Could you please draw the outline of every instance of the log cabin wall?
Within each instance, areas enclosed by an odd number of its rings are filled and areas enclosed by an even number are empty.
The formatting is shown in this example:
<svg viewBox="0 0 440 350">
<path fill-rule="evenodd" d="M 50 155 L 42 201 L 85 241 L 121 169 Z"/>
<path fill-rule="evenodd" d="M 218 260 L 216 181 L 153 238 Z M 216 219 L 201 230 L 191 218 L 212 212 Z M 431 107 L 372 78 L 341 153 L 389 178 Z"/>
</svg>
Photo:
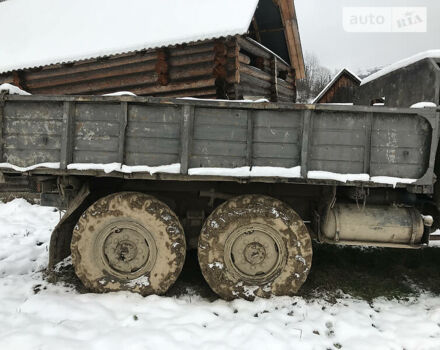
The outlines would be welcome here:
<svg viewBox="0 0 440 350">
<path fill-rule="evenodd" d="M 296 89 L 295 70 L 287 63 L 275 54 L 250 38 L 237 37 L 238 54 L 237 57 L 239 62 L 238 67 L 238 81 L 235 86 L 235 99 L 241 99 L 251 97 L 257 97 L 266 98 L 274 102 L 296 102 Z"/>
<path fill-rule="evenodd" d="M 257 42 L 245 37 L 236 37 L 217 39 L 140 52 L 128 53 L 102 58 L 86 60 L 67 64 L 59 64 L 0 75 L 0 82 L 10 82 L 33 94 L 64 95 L 99 95 L 121 91 L 129 91 L 141 96 L 218 98 L 225 99 L 266 98 L 272 101 L 287 102 L 296 102 L 295 70 L 282 59 Z"/>
</svg>

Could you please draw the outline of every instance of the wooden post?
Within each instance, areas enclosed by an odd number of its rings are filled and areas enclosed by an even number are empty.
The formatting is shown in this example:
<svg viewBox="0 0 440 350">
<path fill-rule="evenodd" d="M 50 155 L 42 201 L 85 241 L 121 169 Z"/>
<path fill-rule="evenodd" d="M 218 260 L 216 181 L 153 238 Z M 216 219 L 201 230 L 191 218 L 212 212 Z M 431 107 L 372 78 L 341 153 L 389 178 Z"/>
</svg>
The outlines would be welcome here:
<svg viewBox="0 0 440 350">
<path fill-rule="evenodd" d="M 246 137 L 247 144 L 246 164 L 250 167 L 250 170 L 252 170 L 253 164 L 253 149 L 254 129 L 254 123 L 253 119 L 252 110 L 249 109 L 247 112 L 247 139 Z"/>
<path fill-rule="evenodd" d="M 301 159 L 301 178 L 307 178 L 308 168 L 309 149 L 311 132 L 312 130 L 312 115 L 311 110 L 305 110 L 303 114 L 302 132 L 302 136 Z"/>
<path fill-rule="evenodd" d="M 273 81 L 272 82 L 273 85 L 272 90 L 272 99 L 271 97 L 272 102 L 277 102 L 278 100 L 278 69 L 277 58 L 274 54 L 271 60 L 271 72 Z"/>
<path fill-rule="evenodd" d="M 168 57 L 169 55 L 166 49 L 158 49 L 157 52 L 157 60 L 158 60 L 155 68 L 156 72 L 158 75 L 157 81 L 159 85 L 164 86 L 168 85 L 170 81 L 169 76 L 169 66 Z"/>
<path fill-rule="evenodd" d="M 292 73 L 291 74 L 293 78 L 293 81 L 292 86 L 293 84 L 294 98 L 293 103 L 296 103 L 297 101 L 297 90 L 296 77 L 296 73 L 295 69 L 292 69 Z"/>
<path fill-rule="evenodd" d="M 0 95 L 0 162 L 4 162 L 4 114 L 5 98 L 6 92 L 1 92 Z"/>
<path fill-rule="evenodd" d="M 126 102 L 121 102 L 121 115 L 120 124 L 118 150 L 118 162 L 122 165 L 120 166 L 124 165 L 125 157 L 125 144 L 126 132 L 128 116 L 128 103 Z"/>
<path fill-rule="evenodd" d="M 262 42 L 260 33 L 259 29 L 258 24 L 255 17 L 253 17 L 252 22 L 252 23 L 255 33 L 256 40 L 260 43 Z"/>
<path fill-rule="evenodd" d="M 13 79 L 12 84 L 24 90 L 24 88 L 22 84 L 23 79 L 22 78 L 22 74 L 16 71 L 15 70 L 12 74 Z"/>
<path fill-rule="evenodd" d="M 364 151 L 364 173 L 366 174 L 370 174 L 371 168 L 371 152 L 372 136 L 372 132 L 374 116 L 372 112 L 369 112 L 366 120 L 365 131 L 365 135 L 366 139 Z"/>
<path fill-rule="evenodd" d="M 193 130 L 194 117 L 195 107 L 190 105 L 184 105 L 182 109 L 181 132 L 181 156 L 180 154 L 181 162 L 181 174 L 186 175 L 188 172 L 189 165 L 191 153 Z"/>
<path fill-rule="evenodd" d="M 232 67 L 232 72 L 229 72 L 228 75 L 229 76 L 233 77 L 233 84 L 232 88 L 234 96 L 232 97 L 236 100 L 242 99 L 241 98 L 238 87 L 240 83 L 240 47 L 237 40 L 235 39 L 233 43 L 234 43 L 234 63 Z M 227 65 L 228 67 L 231 65 Z"/>
<path fill-rule="evenodd" d="M 73 159 L 73 146 L 74 114 L 74 103 L 69 101 L 65 101 L 64 104 L 62 133 L 61 144 L 60 169 L 66 170 L 68 164 L 72 163 Z"/>
<path fill-rule="evenodd" d="M 227 55 L 228 51 L 226 46 L 224 42 L 219 40 L 215 43 L 214 48 L 214 60 L 213 75 L 215 79 L 216 93 L 218 99 L 227 99 Z"/>
</svg>

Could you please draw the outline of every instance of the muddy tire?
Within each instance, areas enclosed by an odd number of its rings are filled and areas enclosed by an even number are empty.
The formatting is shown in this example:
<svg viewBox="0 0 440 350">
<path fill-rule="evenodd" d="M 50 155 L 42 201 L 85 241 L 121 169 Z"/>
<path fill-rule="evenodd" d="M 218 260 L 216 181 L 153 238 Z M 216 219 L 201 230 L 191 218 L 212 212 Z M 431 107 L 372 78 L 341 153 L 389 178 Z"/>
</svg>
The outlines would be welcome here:
<svg viewBox="0 0 440 350">
<path fill-rule="evenodd" d="M 245 195 L 228 201 L 219 206 L 208 218 L 203 226 L 199 240 L 198 251 L 199 262 L 203 275 L 210 286 L 219 296 L 227 300 L 238 298 L 253 300 L 256 296 L 266 298 L 273 296 L 290 296 L 295 294 L 305 281 L 310 270 L 312 259 L 312 245 L 310 236 L 305 225 L 299 215 L 283 202 L 266 196 L 256 195 Z"/>
<path fill-rule="evenodd" d="M 72 259 L 76 274 L 87 288 L 95 292 L 126 291 L 137 292 L 143 295 L 164 294 L 176 280 L 183 267 L 186 251 L 186 244 L 183 230 L 177 217 L 168 206 L 151 196 L 140 193 L 128 192 L 122 192 L 107 196 L 97 201 L 83 213 L 74 229 L 71 245 Z"/>
</svg>

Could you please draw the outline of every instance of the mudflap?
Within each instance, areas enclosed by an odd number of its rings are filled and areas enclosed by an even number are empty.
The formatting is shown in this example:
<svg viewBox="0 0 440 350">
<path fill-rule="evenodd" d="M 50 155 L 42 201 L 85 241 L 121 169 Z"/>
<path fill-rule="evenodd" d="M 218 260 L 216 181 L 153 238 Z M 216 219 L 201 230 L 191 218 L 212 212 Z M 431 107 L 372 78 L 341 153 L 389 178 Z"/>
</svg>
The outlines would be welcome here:
<svg viewBox="0 0 440 350">
<path fill-rule="evenodd" d="M 71 254 L 70 246 L 73 230 L 82 213 L 84 212 L 91 203 L 90 196 L 91 192 L 88 184 L 86 182 L 75 197 L 69 204 L 69 206 L 66 212 L 58 224 L 53 231 L 51 235 L 49 251 L 49 261 L 48 266 L 49 270 L 53 269 L 55 265 L 67 257 Z"/>
</svg>

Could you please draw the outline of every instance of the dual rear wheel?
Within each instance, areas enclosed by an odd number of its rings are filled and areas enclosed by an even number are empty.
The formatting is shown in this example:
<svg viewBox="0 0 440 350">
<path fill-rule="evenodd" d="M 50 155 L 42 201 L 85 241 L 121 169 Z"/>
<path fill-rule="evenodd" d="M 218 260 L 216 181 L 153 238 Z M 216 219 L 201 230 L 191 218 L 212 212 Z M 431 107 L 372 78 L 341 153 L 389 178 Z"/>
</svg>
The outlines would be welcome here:
<svg viewBox="0 0 440 350">
<path fill-rule="evenodd" d="M 207 218 L 200 235 L 198 249 L 199 264 L 204 277 L 211 288 L 224 299 L 267 297 L 274 295 L 294 295 L 306 279 L 311 266 L 312 254 L 311 240 L 303 221 L 292 209 L 282 202 L 266 196 L 245 195 L 223 203 Z M 137 292 L 143 295 L 163 294 L 174 284 L 183 267 L 186 251 L 184 232 L 176 215 L 167 205 L 149 195 L 131 192 L 114 193 L 99 200 L 84 212 L 74 230 L 71 246 L 73 264 L 77 275 L 86 287 L 95 292 L 106 292 L 123 290 Z"/>
</svg>

